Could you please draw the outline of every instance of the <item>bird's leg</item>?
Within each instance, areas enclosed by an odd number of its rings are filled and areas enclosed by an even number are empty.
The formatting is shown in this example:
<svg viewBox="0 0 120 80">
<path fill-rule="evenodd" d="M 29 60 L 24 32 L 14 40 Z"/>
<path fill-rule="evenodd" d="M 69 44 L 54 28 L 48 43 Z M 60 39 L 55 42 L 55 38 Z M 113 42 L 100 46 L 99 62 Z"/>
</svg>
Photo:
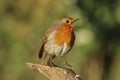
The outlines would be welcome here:
<svg viewBox="0 0 120 80">
<path fill-rule="evenodd" d="M 43 57 L 43 60 L 41 64 L 49 66 L 54 66 L 52 62 L 53 56 L 54 55 L 49 54 L 45 54 L 47 55 Z"/>
<path fill-rule="evenodd" d="M 46 64 L 51 67 L 56 67 L 58 65 L 55 65 L 52 61 L 55 57 L 55 55 L 49 54 L 48 54 L 46 58 L 45 63 Z"/>
<path fill-rule="evenodd" d="M 41 64 L 48 66 L 51 66 L 51 61 L 52 63 L 51 59 L 51 55 L 49 54 L 45 54 L 47 55 L 43 56 Z"/>
<path fill-rule="evenodd" d="M 63 61 L 64 63 L 64 64 L 70 67 L 73 67 L 67 62 L 66 57 L 65 59 L 62 55 L 61 57 Z"/>
<path fill-rule="evenodd" d="M 56 67 L 58 66 L 56 65 L 51 61 L 55 58 L 55 55 L 51 55 L 50 60 L 50 65 L 52 68 L 53 66 Z"/>
<path fill-rule="evenodd" d="M 45 60 L 45 64 L 49 66 L 51 66 L 52 58 L 51 60 L 51 55 L 49 54 L 48 53 Z"/>
<path fill-rule="evenodd" d="M 44 52 L 42 59 L 42 60 L 41 64 L 49 66 L 53 67 L 51 66 L 57 66 L 53 63 L 52 62 L 52 61 L 55 56 L 50 54 L 48 54 Z"/>
</svg>

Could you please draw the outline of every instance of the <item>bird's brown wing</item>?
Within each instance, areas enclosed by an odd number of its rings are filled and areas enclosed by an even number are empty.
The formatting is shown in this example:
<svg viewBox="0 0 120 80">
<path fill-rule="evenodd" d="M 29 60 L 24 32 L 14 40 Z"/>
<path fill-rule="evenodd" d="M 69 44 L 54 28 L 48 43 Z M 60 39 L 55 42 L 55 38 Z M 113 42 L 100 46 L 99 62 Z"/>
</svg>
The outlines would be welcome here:
<svg viewBox="0 0 120 80">
<path fill-rule="evenodd" d="M 39 57 L 40 58 L 42 58 L 44 50 L 44 44 L 46 43 L 49 36 L 51 32 L 52 32 L 57 29 L 56 28 L 54 25 L 50 27 L 50 28 L 46 33 L 42 40 L 42 43 L 40 44 Z"/>
<path fill-rule="evenodd" d="M 45 36 L 44 38 L 43 36 L 42 43 L 40 44 L 39 57 L 39 58 L 43 58 L 42 57 L 44 50 L 44 45 L 46 42 Z"/>
</svg>

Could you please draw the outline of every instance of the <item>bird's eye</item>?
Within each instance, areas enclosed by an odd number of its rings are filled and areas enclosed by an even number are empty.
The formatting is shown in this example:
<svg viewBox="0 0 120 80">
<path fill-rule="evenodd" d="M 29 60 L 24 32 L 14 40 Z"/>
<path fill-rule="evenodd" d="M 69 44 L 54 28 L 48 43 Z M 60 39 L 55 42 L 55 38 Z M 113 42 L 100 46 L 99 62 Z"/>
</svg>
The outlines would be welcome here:
<svg viewBox="0 0 120 80">
<path fill-rule="evenodd" d="M 66 23 L 69 23 L 69 20 L 66 20 Z"/>
</svg>

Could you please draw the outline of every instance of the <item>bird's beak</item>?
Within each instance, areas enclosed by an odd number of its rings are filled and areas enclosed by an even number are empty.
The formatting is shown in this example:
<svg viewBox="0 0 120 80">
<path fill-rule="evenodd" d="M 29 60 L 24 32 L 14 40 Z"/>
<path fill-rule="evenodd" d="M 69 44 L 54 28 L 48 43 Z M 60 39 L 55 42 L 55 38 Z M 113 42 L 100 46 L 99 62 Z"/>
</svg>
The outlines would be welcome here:
<svg viewBox="0 0 120 80">
<path fill-rule="evenodd" d="M 74 18 L 74 22 L 78 21 L 79 19 L 80 21 L 80 18 L 76 18 L 75 20 Z"/>
<path fill-rule="evenodd" d="M 77 19 L 74 19 L 73 23 L 81 19 L 79 18 L 75 18 Z M 75 26 L 77 25 L 73 26 L 77 29 L 79 29 L 79 26 Z"/>
<path fill-rule="evenodd" d="M 78 21 L 80 19 L 78 18 L 74 19 L 73 19 L 71 23 L 74 24 L 74 22 Z"/>
</svg>

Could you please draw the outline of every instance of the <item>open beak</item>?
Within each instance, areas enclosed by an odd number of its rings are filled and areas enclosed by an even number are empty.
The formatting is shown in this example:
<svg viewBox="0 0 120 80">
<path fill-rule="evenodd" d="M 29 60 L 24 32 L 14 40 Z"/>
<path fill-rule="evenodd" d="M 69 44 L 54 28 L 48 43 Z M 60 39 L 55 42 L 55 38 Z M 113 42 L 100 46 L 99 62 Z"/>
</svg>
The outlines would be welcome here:
<svg viewBox="0 0 120 80">
<path fill-rule="evenodd" d="M 73 23 L 81 19 L 79 18 L 75 18 L 77 19 L 74 19 Z M 75 29 L 80 29 L 80 27 L 75 25 Z"/>
<path fill-rule="evenodd" d="M 80 21 L 80 18 L 76 18 L 75 20 L 74 18 L 74 22 L 78 21 L 79 19 Z"/>
</svg>

